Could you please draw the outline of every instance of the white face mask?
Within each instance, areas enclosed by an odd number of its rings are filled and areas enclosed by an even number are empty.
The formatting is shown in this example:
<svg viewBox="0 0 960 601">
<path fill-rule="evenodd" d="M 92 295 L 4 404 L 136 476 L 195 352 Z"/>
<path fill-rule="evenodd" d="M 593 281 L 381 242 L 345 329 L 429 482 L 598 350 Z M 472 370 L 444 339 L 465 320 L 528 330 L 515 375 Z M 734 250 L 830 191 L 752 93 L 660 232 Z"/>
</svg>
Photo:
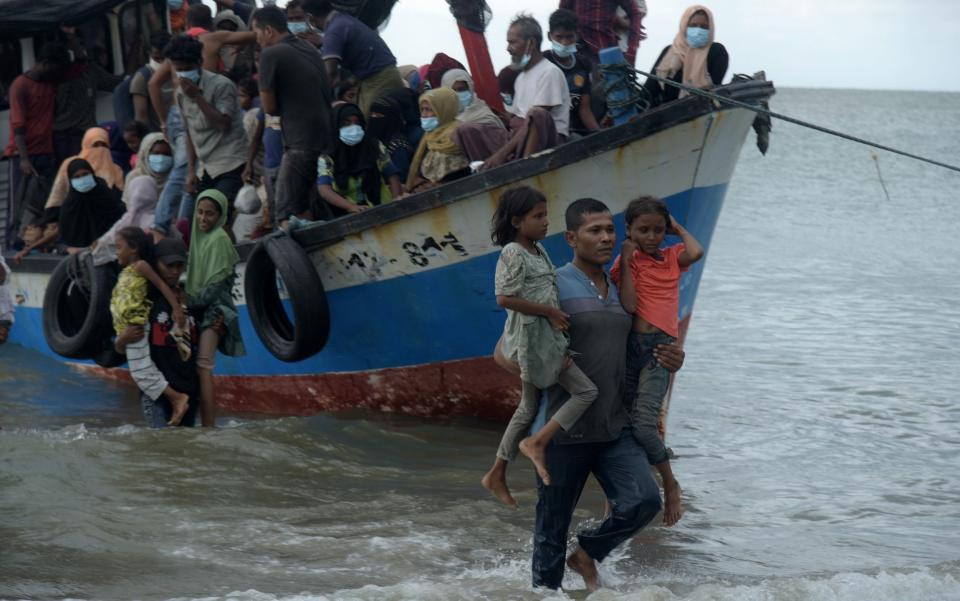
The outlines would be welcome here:
<svg viewBox="0 0 960 601">
<path fill-rule="evenodd" d="M 150 57 L 148 65 L 154 71 L 156 71 L 161 67 L 162 63 Z"/>
</svg>

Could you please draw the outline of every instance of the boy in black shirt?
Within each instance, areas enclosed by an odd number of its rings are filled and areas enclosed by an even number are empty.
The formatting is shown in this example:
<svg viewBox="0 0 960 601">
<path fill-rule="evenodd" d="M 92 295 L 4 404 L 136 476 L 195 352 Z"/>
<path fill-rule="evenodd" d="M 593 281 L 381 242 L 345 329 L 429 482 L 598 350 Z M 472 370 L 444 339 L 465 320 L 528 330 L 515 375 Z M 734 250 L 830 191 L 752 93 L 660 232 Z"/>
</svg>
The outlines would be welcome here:
<svg viewBox="0 0 960 601">
<path fill-rule="evenodd" d="M 544 52 L 543 56 L 549 61 L 558 66 L 565 75 L 571 99 L 570 116 L 570 132 L 583 135 L 599 130 L 600 126 L 591 108 L 591 65 L 584 59 L 576 55 L 577 47 L 577 34 L 578 18 L 571 10 L 559 9 L 549 16 L 549 36 L 553 49 Z"/>
</svg>

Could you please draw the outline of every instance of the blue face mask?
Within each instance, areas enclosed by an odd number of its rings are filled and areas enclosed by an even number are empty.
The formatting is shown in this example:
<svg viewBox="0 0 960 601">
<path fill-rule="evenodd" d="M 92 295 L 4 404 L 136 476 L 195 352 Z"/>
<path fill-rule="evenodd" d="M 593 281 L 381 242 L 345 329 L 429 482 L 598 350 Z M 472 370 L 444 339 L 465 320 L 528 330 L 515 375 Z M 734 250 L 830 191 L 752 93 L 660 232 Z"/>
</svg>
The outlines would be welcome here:
<svg viewBox="0 0 960 601">
<path fill-rule="evenodd" d="M 157 173 L 167 173 L 172 168 L 173 162 L 173 157 L 168 155 L 149 154 L 148 157 L 148 163 L 151 170 Z"/>
<path fill-rule="evenodd" d="M 200 69 L 195 69 L 188 71 L 176 71 L 176 75 L 181 78 L 184 78 L 192 81 L 193 83 L 198 84 L 201 77 L 201 73 Z"/>
<path fill-rule="evenodd" d="M 80 193 L 87 193 L 96 187 L 96 182 L 92 174 L 87 174 L 87 175 L 70 179 L 72 188 Z"/>
<path fill-rule="evenodd" d="M 567 45 L 561 44 L 555 41 L 551 41 L 554 55 L 560 58 L 566 58 L 571 56 L 577 52 L 577 48 L 576 44 Z"/>
<path fill-rule="evenodd" d="M 513 94 L 501 93 L 501 97 L 504 104 L 508 106 L 512 106 L 513 100 Z"/>
<path fill-rule="evenodd" d="M 461 112 L 471 105 L 473 101 L 473 94 L 470 90 L 456 92 L 458 96 L 459 102 L 459 111 Z"/>
<path fill-rule="evenodd" d="M 176 11 L 181 9 L 184 3 L 184 0 L 168 0 L 167 4 L 170 9 Z"/>
<path fill-rule="evenodd" d="M 348 146 L 354 146 L 360 143 L 364 137 L 364 130 L 360 125 L 355 124 L 347 126 L 341 127 L 339 135 L 341 141 Z"/>
<path fill-rule="evenodd" d="M 433 131 L 435 129 L 439 126 L 439 122 L 438 118 L 434 116 L 434 117 L 421 118 L 421 126 L 424 131 L 427 132 Z"/>
<path fill-rule="evenodd" d="M 306 33 L 309 29 L 309 23 L 305 21 L 300 22 L 288 22 L 288 30 L 293 34 L 297 34 Z"/>
<path fill-rule="evenodd" d="M 692 48 L 701 48 L 707 45 L 709 38 L 709 30 L 698 27 L 688 27 L 686 31 L 686 37 L 688 45 Z"/>
</svg>

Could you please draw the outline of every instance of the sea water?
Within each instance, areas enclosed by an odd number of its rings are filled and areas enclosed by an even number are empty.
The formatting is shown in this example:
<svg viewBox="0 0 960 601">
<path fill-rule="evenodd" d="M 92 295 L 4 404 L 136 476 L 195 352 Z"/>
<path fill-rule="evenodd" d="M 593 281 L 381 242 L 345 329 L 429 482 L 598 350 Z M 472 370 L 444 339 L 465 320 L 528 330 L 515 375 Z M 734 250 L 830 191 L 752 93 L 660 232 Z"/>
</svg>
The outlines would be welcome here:
<svg viewBox="0 0 960 601">
<path fill-rule="evenodd" d="M 870 149 L 775 121 L 770 152 L 763 158 L 748 138 L 711 247 L 687 342 L 687 361 L 676 382 L 668 428 L 687 513 L 674 529 L 655 522 L 601 564 L 606 589 L 589 596 L 594 601 L 753 600 L 960 600 L 960 252 L 960 174 Z M 421 600 L 586 599 L 580 577 L 568 573 L 563 594 L 531 590 L 529 567 L 535 490 L 531 468 L 520 461 L 509 476 L 522 508 L 515 512 L 498 505 L 478 484 L 495 451 L 501 425 L 471 420 L 439 421 L 362 413 L 293 418 L 222 416 L 219 430 L 152 431 L 143 427 L 130 386 L 93 379 L 10 344 L 0 351 L 0 599 Z M 771 103 L 776 110 L 949 162 L 960 163 L 960 94 L 782 89 Z M 591 482 L 573 519 L 577 528 L 599 523 L 604 497 Z"/>
</svg>

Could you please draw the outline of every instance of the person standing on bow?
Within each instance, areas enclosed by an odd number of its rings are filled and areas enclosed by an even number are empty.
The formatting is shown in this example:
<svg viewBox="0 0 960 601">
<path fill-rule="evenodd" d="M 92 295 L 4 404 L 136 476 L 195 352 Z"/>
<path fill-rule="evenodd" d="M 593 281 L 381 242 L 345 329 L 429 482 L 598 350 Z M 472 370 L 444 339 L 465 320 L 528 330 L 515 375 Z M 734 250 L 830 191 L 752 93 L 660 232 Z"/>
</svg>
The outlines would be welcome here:
<svg viewBox="0 0 960 601">
<path fill-rule="evenodd" d="M 715 23 L 712 13 L 707 7 L 700 5 L 693 5 L 685 11 L 680 21 L 679 30 L 672 44 L 664 48 L 651 71 L 659 77 L 689 86 L 703 89 L 721 84 L 729 64 L 729 56 L 723 44 L 715 42 Z M 664 84 L 652 78 L 648 78 L 644 86 L 651 96 L 651 106 L 685 97 L 688 93 L 668 84 Z"/>
<path fill-rule="evenodd" d="M 284 150 L 276 182 L 276 218 L 281 227 L 285 227 L 292 216 L 313 219 L 309 204 L 311 190 L 316 181 L 318 157 L 334 145 L 331 109 L 332 95 L 324 63 L 316 49 L 312 45 L 290 32 L 285 12 L 276 7 L 266 7 L 256 11 L 251 19 L 261 49 L 259 67 L 259 84 L 261 105 L 265 114 L 280 117 Z"/>
</svg>

